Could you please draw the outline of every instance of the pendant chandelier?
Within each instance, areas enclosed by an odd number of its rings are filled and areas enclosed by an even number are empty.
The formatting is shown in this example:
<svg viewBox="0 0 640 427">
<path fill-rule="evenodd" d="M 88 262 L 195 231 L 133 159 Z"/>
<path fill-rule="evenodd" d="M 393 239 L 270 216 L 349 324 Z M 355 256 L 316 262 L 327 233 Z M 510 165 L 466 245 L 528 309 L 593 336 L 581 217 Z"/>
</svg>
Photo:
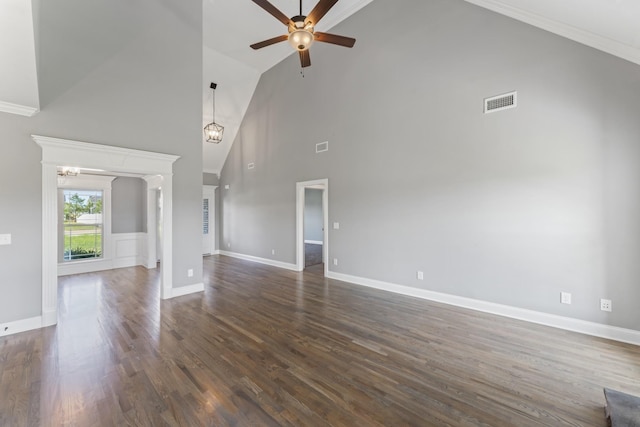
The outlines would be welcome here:
<svg viewBox="0 0 640 427">
<path fill-rule="evenodd" d="M 213 121 L 206 126 L 205 125 L 204 131 L 205 137 L 207 142 L 211 142 L 217 144 L 221 142 L 223 137 L 224 127 L 220 125 L 215 122 L 215 91 L 217 84 L 212 82 L 210 86 L 213 92 L 212 101 L 212 107 Z"/>
</svg>

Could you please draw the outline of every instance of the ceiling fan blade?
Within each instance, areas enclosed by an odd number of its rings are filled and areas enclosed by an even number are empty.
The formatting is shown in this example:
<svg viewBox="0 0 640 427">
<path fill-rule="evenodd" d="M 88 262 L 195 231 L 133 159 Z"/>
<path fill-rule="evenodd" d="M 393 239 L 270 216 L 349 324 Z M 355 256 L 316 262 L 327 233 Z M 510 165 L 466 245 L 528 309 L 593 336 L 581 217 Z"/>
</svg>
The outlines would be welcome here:
<svg viewBox="0 0 640 427">
<path fill-rule="evenodd" d="M 287 26 L 292 25 L 292 21 L 278 9 L 267 0 L 251 0 L 256 4 L 261 7 L 281 22 Z"/>
<path fill-rule="evenodd" d="M 304 51 L 299 51 L 300 60 L 302 69 L 303 68 L 308 67 L 311 65 L 309 50 L 308 49 Z"/>
<path fill-rule="evenodd" d="M 320 0 L 306 18 L 305 23 L 311 22 L 313 26 L 317 25 L 317 24 L 328 11 L 336 4 L 338 0 Z"/>
<path fill-rule="evenodd" d="M 266 40 L 251 45 L 249 46 L 255 50 L 263 48 L 280 42 L 288 40 L 288 35 L 282 35 Z"/>
<path fill-rule="evenodd" d="M 334 44 L 350 48 L 354 46 L 356 39 L 349 37 L 320 32 L 314 32 L 314 40 L 316 41 Z"/>
</svg>

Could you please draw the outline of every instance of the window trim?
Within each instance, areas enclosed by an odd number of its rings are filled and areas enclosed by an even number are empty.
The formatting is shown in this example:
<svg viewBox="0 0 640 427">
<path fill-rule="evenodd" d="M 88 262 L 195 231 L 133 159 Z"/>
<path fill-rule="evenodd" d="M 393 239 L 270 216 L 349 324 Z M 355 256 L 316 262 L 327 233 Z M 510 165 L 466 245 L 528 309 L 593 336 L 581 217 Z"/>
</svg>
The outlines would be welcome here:
<svg viewBox="0 0 640 427">
<path fill-rule="evenodd" d="M 83 175 L 82 173 L 76 176 L 58 177 L 57 184 L 58 189 L 99 190 L 103 192 L 103 204 L 102 221 L 103 225 L 102 248 L 102 257 L 98 258 L 58 262 L 58 275 L 75 274 L 81 272 L 89 272 L 104 269 L 101 264 L 107 263 L 111 263 L 113 258 L 113 241 L 111 229 L 111 199 L 112 181 L 117 177 L 113 176 L 91 175 Z M 58 219 L 58 227 L 60 224 L 60 219 Z"/>
</svg>

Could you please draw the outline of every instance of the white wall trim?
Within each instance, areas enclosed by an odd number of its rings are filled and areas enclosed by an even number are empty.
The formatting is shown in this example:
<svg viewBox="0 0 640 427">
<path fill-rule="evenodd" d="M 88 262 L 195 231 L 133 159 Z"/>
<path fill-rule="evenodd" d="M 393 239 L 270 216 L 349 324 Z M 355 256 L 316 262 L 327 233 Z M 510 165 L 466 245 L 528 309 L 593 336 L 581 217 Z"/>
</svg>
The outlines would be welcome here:
<svg viewBox="0 0 640 427">
<path fill-rule="evenodd" d="M 310 187 L 323 189 L 322 197 L 323 203 L 323 227 L 324 231 L 323 237 L 324 241 L 323 250 L 324 270 L 324 275 L 327 277 L 328 271 L 329 236 L 328 201 L 329 183 L 328 179 L 316 179 L 318 180 L 305 181 L 296 183 L 296 271 L 303 271 L 305 262 L 304 251 L 304 220 L 305 198 L 305 189 Z"/>
<path fill-rule="evenodd" d="M 158 192 L 161 191 L 162 177 L 158 175 L 148 175 L 143 177 L 146 183 L 147 197 L 147 232 L 146 255 L 147 259 L 145 265 L 147 269 L 155 269 L 160 255 L 157 253 L 158 225 L 157 211 L 158 205 Z"/>
<path fill-rule="evenodd" d="M 204 283 L 198 283 L 189 285 L 172 289 L 171 299 L 172 298 L 178 297 L 194 293 L 203 292 L 204 290 Z"/>
<path fill-rule="evenodd" d="M 218 254 L 235 258 L 254 262 L 272 266 L 289 270 L 295 271 L 299 271 L 296 265 L 279 261 L 257 257 L 256 256 L 246 255 L 222 250 L 218 250 Z"/>
<path fill-rule="evenodd" d="M 161 299 L 171 298 L 173 261 L 172 250 L 172 200 L 173 164 L 180 156 L 88 143 L 36 135 L 32 135 L 32 139 L 42 148 L 42 327 L 57 324 L 57 286 L 58 260 L 57 253 L 58 237 L 57 214 L 58 199 L 57 194 L 57 166 L 69 166 L 100 169 L 113 172 L 127 172 L 145 175 L 162 175 L 163 211 L 163 261 L 161 265 Z"/>
<path fill-rule="evenodd" d="M 640 331 L 633 330 L 571 318 L 484 301 L 416 288 L 355 276 L 330 271 L 327 277 L 333 279 L 386 291 L 447 304 L 520 320 L 608 339 L 632 344 L 640 345 Z"/>
<path fill-rule="evenodd" d="M 147 237 L 146 233 L 140 232 L 136 233 L 111 233 L 112 250 L 113 257 L 98 259 L 83 260 L 59 263 L 58 266 L 58 276 L 87 273 L 108 270 L 116 268 L 123 268 L 137 266 L 146 266 L 146 255 Z"/>
<path fill-rule="evenodd" d="M 111 230 L 112 198 L 112 182 L 116 176 L 107 176 L 87 175 L 81 174 L 76 176 L 62 177 L 58 176 L 57 183 L 59 189 L 88 190 L 101 190 L 103 194 L 102 225 L 102 254 L 101 258 L 82 261 L 76 261 L 60 262 L 58 265 L 58 276 L 64 275 L 84 273 L 109 269 L 113 258 L 113 236 Z M 57 243 L 63 248 L 63 241 Z"/>
<path fill-rule="evenodd" d="M 113 257 L 113 268 L 122 268 L 136 266 L 146 266 L 147 258 L 146 254 L 147 250 L 147 233 L 141 232 L 135 232 L 131 233 L 112 233 Z"/>
<path fill-rule="evenodd" d="M 61 263 L 58 264 L 58 276 L 63 276 L 109 270 L 114 268 L 112 259 L 92 259 L 90 260 L 83 260 Z"/>
<path fill-rule="evenodd" d="M 537 27 L 577 42 L 608 53 L 635 63 L 640 65 L 640 49 L 630 45 L 581 29 L 572 26 L 522 9 L 505 4 L 504 1 L 492 0 L 465 0 L 468 2 Z"/>
<path fill-rule="evenodd" d="M 304 240 L 305 245 L 306 244 L 321 245 L 324 243 L 322 241 L 310 240 Z"/>
<path fill-rule="evenodd" d="M 43 318 L 40 316 L 19 320 L 5 323 L 0 323 L 0 337 L 14 334 L 31 330 L 36 329 L 43 327 Z"/>
<path fill-rule="evenodd" d="M 35 114 L 39 112 L 39 108 L 21 105 L 3 101 L 0 101 L 0 112 L 2 112 L 30 117 L 34 116 Z"/>
</svg>

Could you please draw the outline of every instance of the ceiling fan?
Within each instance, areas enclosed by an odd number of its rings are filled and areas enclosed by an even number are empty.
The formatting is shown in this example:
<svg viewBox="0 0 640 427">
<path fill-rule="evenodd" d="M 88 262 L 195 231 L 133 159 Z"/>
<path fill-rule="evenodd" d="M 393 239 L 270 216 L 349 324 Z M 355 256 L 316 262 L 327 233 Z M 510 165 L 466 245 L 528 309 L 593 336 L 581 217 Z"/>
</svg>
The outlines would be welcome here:
<svg viewBox="0 0 640 427">
<path fill-rule="evenodd" d="M 307 17 L 302 15 L 302 0 L 300 0 L 300 14 L 290 18 L 285 15 L 267 0 L 251 0 L 288 27 L 288 34 L 279 36 L 253 44 L 250 47 L 256 50 L 287 40 L 299 53 L 301 65 L 303 68 L 311 65 L 309 50 L 310 45 L 315 41 L 333 44 L 351 48 L 354 46 L 356 40 L 353 38 L 321 32 L 316 32 L 314 29 L 317 24 L 328 11 L 336 4 L 338 0 L 320 0 Z"/>
</svg>

